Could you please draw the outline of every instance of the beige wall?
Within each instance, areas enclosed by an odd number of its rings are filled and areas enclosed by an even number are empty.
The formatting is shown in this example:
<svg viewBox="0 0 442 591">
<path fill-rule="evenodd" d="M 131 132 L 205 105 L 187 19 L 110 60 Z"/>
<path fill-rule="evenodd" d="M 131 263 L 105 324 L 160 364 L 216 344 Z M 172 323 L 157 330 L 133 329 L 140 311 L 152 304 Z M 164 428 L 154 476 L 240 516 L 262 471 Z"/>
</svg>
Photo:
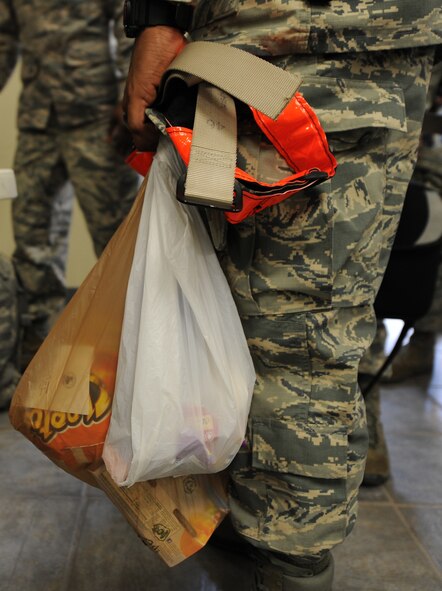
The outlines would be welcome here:
<svg viewBox="0 0 442 591">
<path fill-rule="evenodd" d="M 16 123 L 17 103 L 20 90 L 19 68 L 17 68 L 4 90 L 0 94 L 0 168 L 12 168 L 17 136 Z M 83 215 L 75 202 L 71 231 L 70 246 L 67 268 L 67 286 L 74 287 L 79 285 L 93 264 L 95 259 L 90 238 L 86 228 Z M 0 251 L 10 255 L 14 248 L 10 210 L 11 205 L 9 201 L 0 201 Z"/>
</svg>

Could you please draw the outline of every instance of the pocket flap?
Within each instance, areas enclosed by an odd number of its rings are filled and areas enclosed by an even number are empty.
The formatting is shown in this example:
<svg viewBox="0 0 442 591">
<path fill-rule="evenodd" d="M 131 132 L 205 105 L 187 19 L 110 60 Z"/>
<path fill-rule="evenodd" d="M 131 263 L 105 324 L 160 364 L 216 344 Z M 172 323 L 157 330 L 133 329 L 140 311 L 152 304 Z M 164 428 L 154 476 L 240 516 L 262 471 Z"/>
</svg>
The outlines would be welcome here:
<svg viewBox="0 0 442 591">
<path fill-rule="evenodd" d="M 353 129 L 382 127 L 399 131 L 407 131 L 405 103 L 403 92 L 401 88 L 393 84 L 386 84 L 380 85 L 375 82 L 313 76 L 306 76 L 303 80 L 300 91 L 313 108 L 326 132 L 344 131 Z"/>
<path fill-rule="evenodd" d="M 287 421 L 276 419 L 254 419 L 253 424 L 253 466 L 260 469 L 307 476 L 315 478 L 330 479 L 347 478 L 347 449 L 348 437 L 345 429 L 296 421 Z"/>
</svg>

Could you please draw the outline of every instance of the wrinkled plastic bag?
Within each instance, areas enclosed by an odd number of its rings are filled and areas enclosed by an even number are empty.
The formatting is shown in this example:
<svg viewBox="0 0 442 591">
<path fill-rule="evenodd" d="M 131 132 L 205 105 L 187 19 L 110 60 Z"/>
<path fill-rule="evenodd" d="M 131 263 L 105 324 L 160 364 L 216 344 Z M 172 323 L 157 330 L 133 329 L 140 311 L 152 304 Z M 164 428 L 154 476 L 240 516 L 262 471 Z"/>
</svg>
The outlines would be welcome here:
<svg viewBox="0 0 442 591">
<path fill-rule="evenodd" d="M 228 285 L 197 209 L 179 203 L 175 198 L 176 182 L 184 168 L 170 141 L 165 137 L 160 144 L 150 172 L 127 292 L 111 421 L 102 455 L 108 471 L 118 485 L 130 486 L 136 482 L 169 476 L 218 472 L 227 467 L 243 442 L 255 379 L 254 369 L 239 317 Z"/>
</svg>

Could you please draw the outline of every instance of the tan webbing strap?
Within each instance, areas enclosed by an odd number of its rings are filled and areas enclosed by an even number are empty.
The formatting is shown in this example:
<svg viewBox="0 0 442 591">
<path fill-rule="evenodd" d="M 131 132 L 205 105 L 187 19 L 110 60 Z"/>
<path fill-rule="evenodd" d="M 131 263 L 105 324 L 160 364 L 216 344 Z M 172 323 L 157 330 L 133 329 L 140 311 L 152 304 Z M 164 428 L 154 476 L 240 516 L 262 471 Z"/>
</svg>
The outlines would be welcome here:
<svg viewBox="0 0 442 591">
<path fill-rule="evenodd" d="M 234 185 L 234 177 L 236 162 L 236 112 L 234 100 L 222 90 L 201 82 L 199 89 L 194 124 L 190 157 L 185 187 L 185 196 L 202 205 L 209 205 L 222 208 L 230 208 L 232 204 Z"/>
<path fill-rule="evenodd" d="M 223 208 L 230 208 L 233 202 L 234 176 L 236 161 L 236 114 L 233 97 L 253 107 L 275 120 L 297 91 L 301 83 L 300 77 L 289 73 L 247 52 L 222 44 L 201 41 L 188 44 L 171 64 L 163 80 L 160 96 L 167 91 L 167 81 L 178 76 L 189 86 L 200 83 L 196 109 L 190 158 L 184 192 L 185 197 L 191 202 Z"/>
<path fill-rule="evenodd" d="M 203 41 L 196 41 L 188 44 L 174 60 L 169 67 L 166 77 L 173 76 L 174 72 L 182 73 L 180 77 L 190 86 L 204 80 L 226 92 L 241 101 L 252 106 L 271 118 L 275 120 L 297 91 L 301 83 L 300 77 L 289 73 L 258 57 L 239 49 L 222 44 Z M 167 77 L 164 84 L 167 85 Z"/>
</svg>

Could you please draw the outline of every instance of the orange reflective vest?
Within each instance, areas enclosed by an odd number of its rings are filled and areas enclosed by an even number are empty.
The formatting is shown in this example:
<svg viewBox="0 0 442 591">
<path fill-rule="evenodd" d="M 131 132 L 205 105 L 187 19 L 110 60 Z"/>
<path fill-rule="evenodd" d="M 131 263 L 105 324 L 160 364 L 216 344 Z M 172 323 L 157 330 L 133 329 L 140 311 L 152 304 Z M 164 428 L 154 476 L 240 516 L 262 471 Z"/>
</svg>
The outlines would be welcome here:
<svg viewBox="0 0 442 591">
<path fill-rule="evenodd" d="M 246 172 L 237 167 L 235 171 L 235 189 L 231 209 L 225 211 L 225 216 L 230 223 L 236 224 L 264 209 L 280 202 L 303 190 L 316 185 L 334 176 L 337 164 L 329 149 L 326 136 L 317 117 L 302 95 L 298 91 L 275 121 L 250 106 L 255 122 L 293 171 L 293 174 L 275 183 L 266 183 L 259 181 Z M 185 164 L 189 163 L 192 138 L 192 129 L 172 126 L 165 129 Z M 134 151 L 126 161 L 143 176 L 148 173 L 154 154 L 150 152 L 140 152 Z M 185 175 L 177 185 L 177 198 L 183 200 Z"/>
</svg>

